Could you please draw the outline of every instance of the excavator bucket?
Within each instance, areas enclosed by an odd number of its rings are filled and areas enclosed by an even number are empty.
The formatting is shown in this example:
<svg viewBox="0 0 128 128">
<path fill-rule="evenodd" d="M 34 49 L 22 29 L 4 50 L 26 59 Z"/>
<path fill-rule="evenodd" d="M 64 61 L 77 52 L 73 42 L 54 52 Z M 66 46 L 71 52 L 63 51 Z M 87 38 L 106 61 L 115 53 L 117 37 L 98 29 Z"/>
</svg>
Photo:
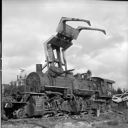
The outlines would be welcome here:
<svg viewBox="0 0 128 128">
<path fill-rule="evenodd" d="M 76 18 L 72 18 L 62 17 L 59 24 L 57 29 L 58 35 L 62 35 L 59 37 L 65 37 L 69 39 L 70 41 L 74 39 L 76 40 L 81 30 L 91 30 L 100 31 L 104 33 L 105 34 L 106 34 L 105 30 L 96 28 L 85 27 L 83 26 L 79 26 L 76 28 L 74 28 L 66 24 L 67 21 L 77 21 L 86 22 L 90 27 L 91 25 L 91 24 L 89 20 L 80 19 Z"/>
</svg>

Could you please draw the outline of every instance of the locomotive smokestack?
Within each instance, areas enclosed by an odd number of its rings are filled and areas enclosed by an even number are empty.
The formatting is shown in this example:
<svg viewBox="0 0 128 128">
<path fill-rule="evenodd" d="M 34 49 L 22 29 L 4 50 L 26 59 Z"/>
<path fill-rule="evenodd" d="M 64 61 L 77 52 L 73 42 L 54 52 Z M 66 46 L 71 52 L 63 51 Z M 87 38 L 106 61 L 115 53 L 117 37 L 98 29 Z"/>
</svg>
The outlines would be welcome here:
<svg viewBox="0 0 128 128">
<path fill-rule="evenodd" d="M 42 73 L 42 64 L 36 64 L 36 72 L 41 73 Z"/>
</svg>

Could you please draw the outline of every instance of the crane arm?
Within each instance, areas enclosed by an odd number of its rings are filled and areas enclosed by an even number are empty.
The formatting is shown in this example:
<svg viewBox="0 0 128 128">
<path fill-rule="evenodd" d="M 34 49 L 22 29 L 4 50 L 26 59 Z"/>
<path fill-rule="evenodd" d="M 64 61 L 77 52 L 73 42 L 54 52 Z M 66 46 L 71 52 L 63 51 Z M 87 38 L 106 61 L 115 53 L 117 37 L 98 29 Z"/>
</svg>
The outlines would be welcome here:
<svg viewBox="0 0 128 128">
<path fill-rule="evenodd" d="M 106 36 L 106 31 L 102 29 L 96 28 L 92 28 L 88 27 L 78 26 L 77 29 L 80 33 L 81 30 L 91 30 L 100 31 L 104 33 Z"/>
</svg>

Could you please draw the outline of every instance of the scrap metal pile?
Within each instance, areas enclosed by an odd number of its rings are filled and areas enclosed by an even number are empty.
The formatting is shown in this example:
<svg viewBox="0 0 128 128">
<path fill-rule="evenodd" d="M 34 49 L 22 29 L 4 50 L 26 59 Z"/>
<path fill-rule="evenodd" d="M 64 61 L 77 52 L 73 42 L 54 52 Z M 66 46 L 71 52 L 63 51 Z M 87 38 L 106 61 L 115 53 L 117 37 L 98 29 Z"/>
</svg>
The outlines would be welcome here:
<svg viewBox="0 0 128 128">
<path fill-rule="evenodd" d="M 80 115 L 81 113 L 88 114 L 93 114 L 98 116 L 100 112 L 103 112 L 110 109 L 111 105 L 112 89 L 112 85 L 114 81 L 97 77 L 92 77 L 92 74 L 90 70 L 84 73 L 79 73 L 74 75 L 72 71 L 75 69 L 68 69 L 66 60 L 65 56 L 65 52 L 68 48 L 72 46 L 73 44 L 72 40 L 76 40 L 81 30 L 90 30 L 99 31 L 106 34 L 105 30 L 100 29 L 96 28 L 81 26 L 74 28 L 66 24 L 67 21 L 78 21 L 87 23 L 88 26 L 92 26 L 91 25 L 90 21 L 82 19 L 62 17 L 58 26 L 57 30 L 57 34 L 48 39 L 44 44 L 44 48 L 46 57 L 46 63 L 43 67 L 42 64 L 36 64 L 36 71 L 29 74 L 26 79 L 26 91 L 21 94 L 21 98 L 19 101 L 15 100 L 10 102 L 10 106 L 8 102 L 4 102 L 3 109 L 5 115 L 9 118 L 20 118 L 38 116 L 44 116 L 48 114 L 52 116 L 59 114 L 71 114 Z M 48 69 L 44 72 L 45 67 Z"/>
</svg>

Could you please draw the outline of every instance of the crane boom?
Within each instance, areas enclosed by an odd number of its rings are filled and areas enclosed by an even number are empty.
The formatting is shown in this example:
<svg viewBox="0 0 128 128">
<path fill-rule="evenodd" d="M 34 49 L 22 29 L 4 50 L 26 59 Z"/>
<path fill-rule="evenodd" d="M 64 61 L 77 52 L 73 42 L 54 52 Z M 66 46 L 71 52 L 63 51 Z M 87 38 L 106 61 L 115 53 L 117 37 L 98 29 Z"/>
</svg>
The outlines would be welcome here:
<svg viewBox="0 0 128 128">
<path fill-rule="evenodd" d="M 57 34 L 48 39 L 44 44 L 46 59 L 47 64 L 46 63 L 45 68 L 46 66 L 47 65 L 47 66 L 49 70 L 50 66 L 55 66 L 57 62 L 58 66 L 58 68 L 63 69 L 62 67 L 64 66 L 65 67 L 65 71 L 63 72 L 67 71 L 67 63 L 65 58 L 65 54 L 64 54 L 67 49 L 73 44 L 72 41 L 72 40 L 76 40 L 81 30 L 91 30 L 103 32 L 105 34 L 106 34 L 105 30 L 97 28 L 88 27 L 84 26 L 79 26 L 76 28 L 75 28 L 71 26 L 66 24 L 67 21 L 78 21 L 87 23 L 88 26 L 91 26 L 91 24 L 89 20 L 82 19 L 76 18 L 62 17 L 57 28 Z"/>
</svg>

